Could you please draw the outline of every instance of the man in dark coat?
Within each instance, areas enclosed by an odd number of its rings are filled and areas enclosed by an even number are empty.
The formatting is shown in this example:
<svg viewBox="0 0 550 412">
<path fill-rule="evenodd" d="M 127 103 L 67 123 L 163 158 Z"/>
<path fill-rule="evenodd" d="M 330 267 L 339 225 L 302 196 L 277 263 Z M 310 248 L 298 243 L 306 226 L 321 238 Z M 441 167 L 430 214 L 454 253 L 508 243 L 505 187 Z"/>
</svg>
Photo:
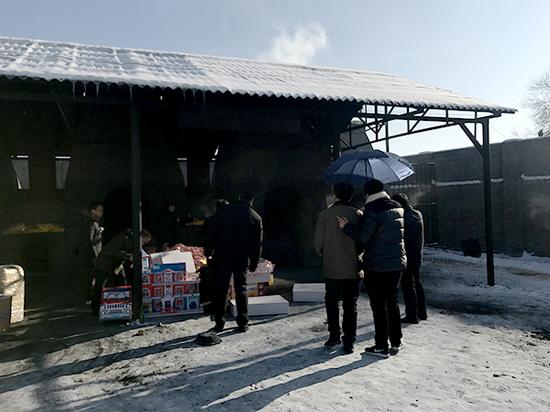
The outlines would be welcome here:
<svg viewBox="0 0 550 412">
<path fill-rule="evenodd" d="M 390 199 L 380 181 L 372 179 L 366 182 L 364 190 L 367 197 L 363 215 L 358 225 L 351 224 L 346 218 L 338 217 L 338 224 L 343 231 L 353 239 L 363 244 L 364 248 L 363 259 L 363 264 L 365 272 L 365 281 L 373 314 L 375 330 L 375 345 L 365 349 L 368 354 L 386 357 L 390 354 L 397 354 L 401 345 L 402 338 L 398 297 L 398 288 L 401 272 L 406 268 L 406 259 L 404 243 L 404 227 L 403 210 L 400 204 Z M 388 350 L 388 336 L 391 346 Z"/>
<path fill-rule="evenodd" d="M 325 302 L 329 334 L 329 338 L 324 346 L 333 347 L 343 342 L 344 351 L 352 354 L 356 337 L 357 317 L 357 301 L 359 293 L 359 284 L 358 245 L 354 240 L 347 236 L 339 229 L 336 218 L 340 216 L 346 217 L 352 224 L 358 224 L 362 213 L 350 203 L 354 188 L 348 184 L 341 183 L 335 185 L 333 190 L 336 200 L 330 207 L 319 214 L 314 237 L 314 246 L 317 252 L 322 256 L 323 266 L 323 272 L 325 279 Z M 339 317 L 339 299 L 341 295 L 343 302 L 343 320 L 342 325 L 344 334 L 342 338 Z"/>
<path fill-rule="evenodd" d="M 208 264 L 199 270 L 200 274 L 200 298 L 201 304 L 205 313 L 210 314 L 214 313 L 214 302 L 216 291 L 216 285 L 215 276 L 216 278 L 215 262 L 212 257 L 212 244 L 214 224 L 220 217 L 223 211 L 230 203 L 224 199 L 218 199 L 216 202 L 215 212 L 206 218 L 202 226 L 203 232 L 203 244 L 205 247 L 205 254 L 208 258 Z"/>
<path fill-rule="evenodd" d="M 162 250 L 166 250 L 176 244 L 178 239 L 178 229 L 180 225 L 180 220 L 176 213 L 176 207 L 174 203 L 169 203 L 166 209 L 160 219 L 158 231 L 158 239 Z"/>
<path fill-rule="evenodd" d="M 401 283 L 405 304 L 405 310 L 406 316 L 400 320 L 403 323 L 410 323 L 417 324 L 419 320 L 427 320 L 427 315 L 424 290 L 420 278 L 420 272 L 422 260 L 422 253 L 424 240 L 423 219 L 421 212 L 412 207 L 406 194 L 400 193 L 391 198 L 400 203 L 404 210 L 404 225 L 405 247 L 407 258 L 407 267 L 403 273 Z"/>
<path fill-rule="evenodd" d="M 252 190 L 243 190 L 238 201 L 226 206 L 218 218 L 213 221 L 212 234 L 207 250 L 211 252 L 215 263 L 216 281 L 215 312 L 215 324 L 214 331 L 219 332 L 223 331 L 225 323 L 226 300 L 231 276 L 233 275 L 235 293 L 237 308 L 237 331 L 242 332 L 248 331 L 248 303 L 246 285 L 246 270 L 255 271 L 260 260 L 262 237 L 262 219 L 252 207 L 254 196 Z"/>
<path fill-rule="evenodd" d="M 123 265 L 125 261 L 130 261 L 132 258 L 133 247 L 131 230 L 125 230 L 114 237 L 103 247 L 95 263 L 95 268 L 93 272 L 94 282 L 92 301 L 92 313 L 97 316 L 99 312 L 101 296 L 101 291 L 103 287 L 120 286 L 126 284 L 126 279 Z"/>
</svg>

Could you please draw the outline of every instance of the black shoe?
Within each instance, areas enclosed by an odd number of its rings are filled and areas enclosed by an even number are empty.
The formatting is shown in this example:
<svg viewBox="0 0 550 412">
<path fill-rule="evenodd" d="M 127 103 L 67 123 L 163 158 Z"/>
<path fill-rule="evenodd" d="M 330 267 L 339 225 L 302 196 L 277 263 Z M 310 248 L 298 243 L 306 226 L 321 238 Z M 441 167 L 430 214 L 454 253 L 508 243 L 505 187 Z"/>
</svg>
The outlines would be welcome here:
<svg viewBox="0 0 550 412">
<path fill-rule="evenodd" d="M 423 316 L 419 316 L 419 320 L 422 321 L 427 320 L 427 315 L 421 315 Z"/>
<path fill-rule="evenodd" d="M 364 352 L 370 355 L 379 357 L 383 358 L 387 358 L 389 357 L 389 353 L 387 348 L 379 348 L 375 346 L 370 346 L 372 347 L 367 347 Z"/>
<path fill-rule="evenodd" d="M 238 327 L 237 325 L 236 331 L 239 333 L 243 333 L 247 331 L 248 331 L 249 327 L 248 325 L 239 325 Z"/>
<path fill-rule="evenodd" d="M 329 337 L 329 338 L 324 344 L 324 346 L 331 348 L 336 346 L 342 343 L 341 339 L 338 335 L 338 337 Z"/>
<path fill-rule="evenodd" d="M 401 323 L 404 324 L 417 324 L 419 323 L 418 319 L 412 319 L 407 317 L 403 317 L 402 319 L 401 317 Z"/>
<path fill-rule="evenodd" d="M 208 331 L 212 332 L 219 333 L 223 331 L 224 329 L 224 324 L 217 324 Z"/>
<path fill-rule="evenodd" d="M 352 354 L 354 351 L 354 344 L 352 343 L 346 343 L 343 345 L 343 349 L 346 354 Z"/>
<path fill-rule="evenodd" d="M 403 347 L 403 345 L 401 344 L 397 345 L 395 345 L 391 346 L 388 352 L 390 356 L 394 356 L 398 354 L 398 353 Z"/>
</svg>

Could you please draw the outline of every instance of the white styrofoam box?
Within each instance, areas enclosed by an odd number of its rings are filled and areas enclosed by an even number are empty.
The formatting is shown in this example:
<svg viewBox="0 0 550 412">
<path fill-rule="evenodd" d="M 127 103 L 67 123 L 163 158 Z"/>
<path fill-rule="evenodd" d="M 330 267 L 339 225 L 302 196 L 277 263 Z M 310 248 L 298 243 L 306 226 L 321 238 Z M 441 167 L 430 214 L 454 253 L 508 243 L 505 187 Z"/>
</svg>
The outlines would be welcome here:
<svg viewBox="0 0 550 412">
<path fill-rule="evenodd" d="M 288 314 L 289 306 L 289 302 L 280 295 L 272 295 L 268 296 L 248 297 L 248 316 L 256 316 L 273 315 Z M 231 299 L 231 308 L 233 316 L 237 315 L 236 299 Z"/>
<path fill-rule="evenodd" d="M 267 283 L 270 282 L 270 281 L 272 274 L 268 272 L 252 272 L 248 271 L 246 275 L 247 280 L 247 284 Z"/>
<path fill-rule="evenodd" d="M 154 263 L 170 264 L 177 263 L 185 263 L 186 267 L 186 272 L 191 273 L 196 273 L 196 267 L 194 262 L 192 252 L 183 252 L 179 250 L 174 250 L 170 251 L 155 253 L 150 255 L 153 264 Z"/>
<path fill-rule="evenodd" d="M 325 283 L 295 283 L 293 287 L 293 302 L 324 302 L 325 294 Z"/>
<path fill-rule="evenodd" d="M 17 265 L 4 265 L 0 267 L 0 294 L 12 296 L 11 307 L 11 323 L 19 322 L 24 320 L 25 298 L 25 292 L 24 271 L 22 267 Z"/>
</svg>

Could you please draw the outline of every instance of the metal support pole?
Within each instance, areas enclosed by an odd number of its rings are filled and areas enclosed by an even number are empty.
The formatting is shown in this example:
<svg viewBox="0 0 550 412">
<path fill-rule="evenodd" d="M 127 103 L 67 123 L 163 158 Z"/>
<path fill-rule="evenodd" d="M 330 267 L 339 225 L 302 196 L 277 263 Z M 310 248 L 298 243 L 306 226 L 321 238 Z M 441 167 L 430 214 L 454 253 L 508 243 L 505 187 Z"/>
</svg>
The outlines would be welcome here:
<svg viewBox="0 0 550 412">
<path fill-rule="evenodd" d="M 331 131 L 334 135 L 333 140 L 333 146 L 332 159 L 333 161 L 339 158 L 341 153 L 341 147 L 340 134 L 336 132 L 336 128 L 332 128 Z"/>
<path fill-rule="evenodd" d="M 389 139 L 389 120 L 386 119 L 385 122 L 385 129 L 386 147 L 386 152 L 389 152 L 390 148 Z M 384 108 L 384 114 L 386 115 L 388 114 L 387 107 L 386 105 Z"/>
<path fill-rule="evenodd" d="M 482 121 L 483 143 L 483 166 L 484 188 L 485 229 L 485 239 L 487 266 L 487 281 L 489 286 L 495 286 L 494 266 L 493 245 L 492 214 L 491 187 L 491 168 L 490 153 L 489 130 L 489 124 L 488 120 Z"/>
<path fill-rule="evenodd" d="M 133 243 L 133 266 L 132 287 L 133 319 L 141 319 L 142 315 L 142 285 L 141 236 L 141 161 L 139 115 L 139 108 L 133 103 L 130 107 L 131 148 L 131 176 L 132 198 L 132 221 Z"/>
</svg>

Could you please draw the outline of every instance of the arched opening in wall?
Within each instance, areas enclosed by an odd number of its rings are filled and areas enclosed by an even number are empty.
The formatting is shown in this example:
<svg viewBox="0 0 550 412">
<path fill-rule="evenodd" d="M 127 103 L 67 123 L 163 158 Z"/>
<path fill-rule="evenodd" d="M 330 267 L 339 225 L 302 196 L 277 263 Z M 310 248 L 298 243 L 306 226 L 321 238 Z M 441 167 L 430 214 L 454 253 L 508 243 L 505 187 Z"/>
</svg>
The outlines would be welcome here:
<svg viewBox="0 0 550 412">
<path fill-rule="evenodd" d="M 264 199 L 263 217 L 264 229 L 263 257 L 270 260 L 279 265 L 293 265 L 299 263 L 300 257 L 299 239 L 300 221 L 300 195 L 295 189 L 281 186 L 273 189 L 267 192 Z"/>
</svg>

